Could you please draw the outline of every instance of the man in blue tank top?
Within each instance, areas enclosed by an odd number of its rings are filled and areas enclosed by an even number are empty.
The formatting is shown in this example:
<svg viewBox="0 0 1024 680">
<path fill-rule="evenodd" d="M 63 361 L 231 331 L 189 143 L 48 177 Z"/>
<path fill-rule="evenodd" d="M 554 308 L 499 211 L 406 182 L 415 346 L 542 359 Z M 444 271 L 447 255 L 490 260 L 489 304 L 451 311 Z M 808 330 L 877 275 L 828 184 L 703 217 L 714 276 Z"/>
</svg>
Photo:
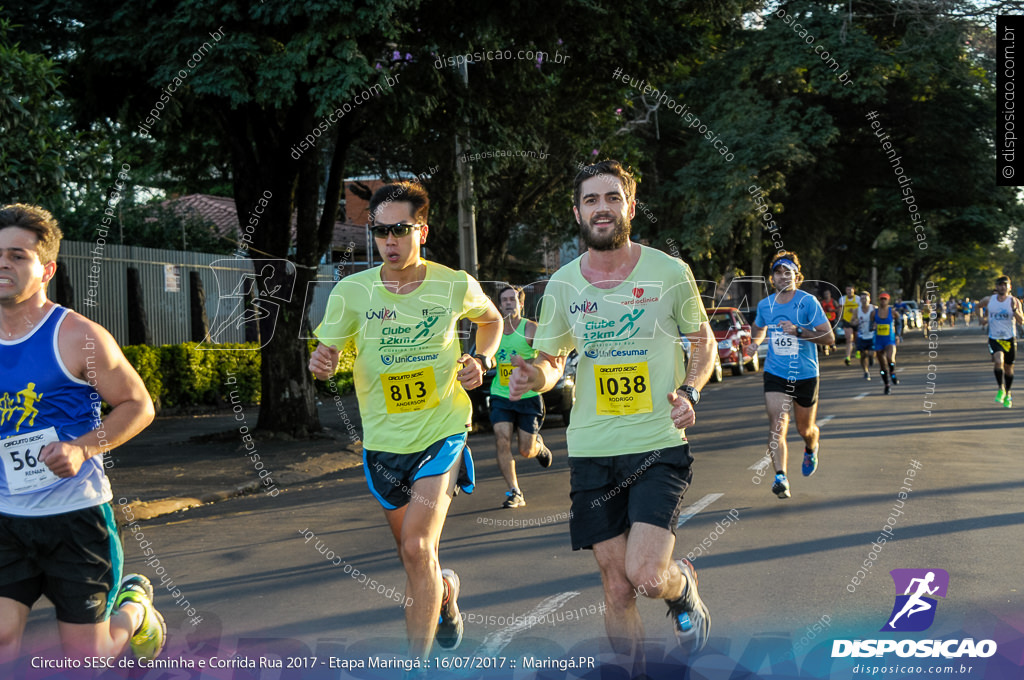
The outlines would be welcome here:
<svg viewBox="0 0 1024 680">
<path fill-rule="evenodd" d="M 160 654 L 166 634 L 163 618 L 152 605 L 152 586 L 143 575 L 122 575 L 123 553 L 111 503 L 112 493 L 103 466 L 104 454 L 140 433 L 154 418 L 153 404 L 141 379 L 126 359 L 112 336 L 99 325 L 46 299 L 46 285 L 54 276 L 62 233 L 50 213 L 38 207 L 18 204 L 0 207 L 0 487 L 0 677 L 11 677 L 4 672 L 17 657 L 31 607 L 44 594 L 54 605 L 64 654 L 71 658 L 119 656 L 129 645 L 136 656 L 151 659 Z M 112 410 L 101 420 L 100 406 L 105 400 Z"/>
<path fill-rule="evenodd" d="M 814 296 L 798 289 L 803 280 L 798 257 L 793 252 L 779 251 L 770 264 L 772 282 L 777 292 L 759 302 L 754 323 L 751 328 L 752 342 L 743 350 L 751 356 L 767 335 L 770 343 L 764 370 L 764 385 L 766 409 L 770 420 L 768 454 L 774 463 L 776 474 L 771 491 L 781 499 L 792 497 L 787 474 L 788 452 L 786 439 L 791 411 L 795 411 L 796 427 L 805 444 L 802 474 L 809 477 L 818 467 L 819 430 L 816 424 L 819 370 L 816 345 L 828 345 L 834 343 L 834 332 L 820 304 Z"/>
<path fill-rule="evenodd" d="M 884 394 L 889 395 L 891 391 L 890 380 L 893 385 L 899 385 L 899 380 L 895 372 L 895 357 L 897 344 L 901 342 L 901 328 L 902 318 L 899 312 L 890 306 L 890 295 L 884 292 L 879 295 L 879 305 L 872 316 L 871 325 L 871 330 L 874 334 L 874 346 L 884 387 Z"/>
</svg>

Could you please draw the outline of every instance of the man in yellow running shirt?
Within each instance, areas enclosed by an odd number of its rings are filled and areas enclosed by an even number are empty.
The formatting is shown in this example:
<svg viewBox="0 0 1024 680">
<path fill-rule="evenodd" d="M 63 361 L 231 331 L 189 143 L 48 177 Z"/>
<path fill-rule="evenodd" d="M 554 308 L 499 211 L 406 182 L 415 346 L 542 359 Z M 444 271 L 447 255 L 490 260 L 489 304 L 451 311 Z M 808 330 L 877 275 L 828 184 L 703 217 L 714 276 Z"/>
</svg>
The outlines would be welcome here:
<svg viewBox="0 0 1024 680">
<path fill-rule="evenodd" d="M 383 508 L 407 575 L 406 623 L 410 657 L 426 659 L 434 639 L 445 649 L 456 649 L 463 637 L 463 624 L 456 602 L 460 587 L 459 577 L 450 569 L 440 570 L 438 552 L 440 536 L 456 486 L 471 494 L 474 482 L 473 461 L 466 441 L 473 408 L 466 391 L 479 386 L 498 346 L 502 330 L 502 317 L 472 276 L 420 258 L 420 246 L 427 241 L 429 198 L 425 190 L 414 182 L 383 185 L 369 202 L 370 226 L 383 264 L 340 280 L 332 291 L 323 320 L 314 333 L 321 342 L 311 356 L 309 368 L 316 377 L 325 381 L 337 371 L 340 347 L 350 340 L 355 342 L 354 380 L 364 432 L 364 470 L 370 490 Z M 477 324 L 477 355 L 461 354 L 456 324 L 464 317 Z"/>
<path fill-rule="evenodd" d="M 583 167 L 574 180 L 574 213 L 588 251 L 559 270 L 548 283 L 533 345 L 539 354 L 530 364 L 516 356 L 509 389 L 513 401 L 529 390 L 541 392 L 551 389 L 560 377 L 565 357 L 574 349 L 578 351 L 577 396 L 567 433 L 571 493 L 570 536 L 573 550 L 591 549 L 601 573 L 606 605 L 605 626 L 613 650 L 633 659 L 633 675 L 643 675 L 643 624 L 637 604 L 639 596 L 665 600 L 679 645 L 696 652 L 705 646 L 710 628 L 710 614 L 698 594 L 695 568 L 688 560 L 671 558 L 683 495 L 690 483 L 693 459 L 683 428 L 693 424 L 701 389 L 710 376 L 717 347 L 690 268 L 685 262 L 629 240 L 630 222 L 636 211 L 635 179 L 615 160 Z M 679 341 L 680 332 L 690 339 L 695 354 L 687 370 Z"/>
</svg>

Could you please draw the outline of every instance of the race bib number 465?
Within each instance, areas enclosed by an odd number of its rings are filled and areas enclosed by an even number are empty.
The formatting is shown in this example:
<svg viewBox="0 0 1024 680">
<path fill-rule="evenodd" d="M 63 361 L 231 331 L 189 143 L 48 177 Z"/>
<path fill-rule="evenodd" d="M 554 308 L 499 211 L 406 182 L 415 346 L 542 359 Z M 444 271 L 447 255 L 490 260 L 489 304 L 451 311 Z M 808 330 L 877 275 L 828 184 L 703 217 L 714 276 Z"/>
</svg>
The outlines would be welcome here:
<svg viewBox="0 0 1024 680">
<path fill-rule="evenodd" d="M 780 331 L 772 332 L 771 340 L 773 349 L 776 355 L 783 356 L 790 356 L 797 355 L 799 351 L 799 341 L 795 336 L 784 333 Z"/>
<path fill-rule="evenodd" d="M 439 401 L 433 368 L 428 366 L 413 371 L 397 374 L 387 374 L 381 375 L 381 380 L 388 413 L 392 414 L 413 412 L 438 407 Z"/>
<path fill-rule="evenodd" d="M 594 365 L 597 415 L 627 415 L 643 413 L 649 413 L 653 410 L 651 394 L 649 387 L 650 380 L 647 361 L 635 364 Z"/>
<path fill-rule="evenodd" d="M 0 457 L 3 461 L 9 493 L 13 495 L 31 492 L 49 486 L 60 479 L 39 458 L 39 454 L 47 444 L 59 441 L 56 430 L 51 427 L 46 429 L 10 437 L 0 442 Z"/>
</svg>

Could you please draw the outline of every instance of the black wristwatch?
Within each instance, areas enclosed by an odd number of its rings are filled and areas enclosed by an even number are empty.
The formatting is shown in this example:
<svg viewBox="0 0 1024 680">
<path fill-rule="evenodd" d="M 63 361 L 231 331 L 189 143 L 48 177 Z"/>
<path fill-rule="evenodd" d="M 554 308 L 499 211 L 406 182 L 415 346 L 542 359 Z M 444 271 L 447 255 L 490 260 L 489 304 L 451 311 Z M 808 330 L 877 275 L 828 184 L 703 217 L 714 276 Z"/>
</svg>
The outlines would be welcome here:
<svg viewBox="0 0 1024 680">
<path fill-rule="evenodd" d="M 700 401 L 700 392 L 692 386 L 686 385 L 682 385 L 676 391 L 682 391 L 691 403 L 695 407 Z"/>
<path fill-rule="evenodd" d="M 803 328 L 798 326 L 796 329 L 795 334 L 796 332 L 796 337 L 800 338 L 803 334 Z"/>
<path fill-rule="evenodd" d="M 481 354 L 476 354 L 472 356 L 480 362 L 484 372 L 486 372 L 494 367 L 493 359 Z"/>
</svg>

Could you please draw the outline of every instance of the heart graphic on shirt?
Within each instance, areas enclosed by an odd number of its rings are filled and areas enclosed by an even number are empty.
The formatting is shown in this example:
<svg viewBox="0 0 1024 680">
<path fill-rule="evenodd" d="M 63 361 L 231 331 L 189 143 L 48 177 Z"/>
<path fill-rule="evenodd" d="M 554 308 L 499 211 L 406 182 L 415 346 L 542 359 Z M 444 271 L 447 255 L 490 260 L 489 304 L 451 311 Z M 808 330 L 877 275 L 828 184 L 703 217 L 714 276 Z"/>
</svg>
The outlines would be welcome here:
<svg viewBox="0 0 1024 680">
<path fill-rule="evenodd" d="M 643 296 L 644 290 L 645 289 L 637 287 L 632 290 L 633 294 L 636 298 L 639 298 Z"/>
</svg>

